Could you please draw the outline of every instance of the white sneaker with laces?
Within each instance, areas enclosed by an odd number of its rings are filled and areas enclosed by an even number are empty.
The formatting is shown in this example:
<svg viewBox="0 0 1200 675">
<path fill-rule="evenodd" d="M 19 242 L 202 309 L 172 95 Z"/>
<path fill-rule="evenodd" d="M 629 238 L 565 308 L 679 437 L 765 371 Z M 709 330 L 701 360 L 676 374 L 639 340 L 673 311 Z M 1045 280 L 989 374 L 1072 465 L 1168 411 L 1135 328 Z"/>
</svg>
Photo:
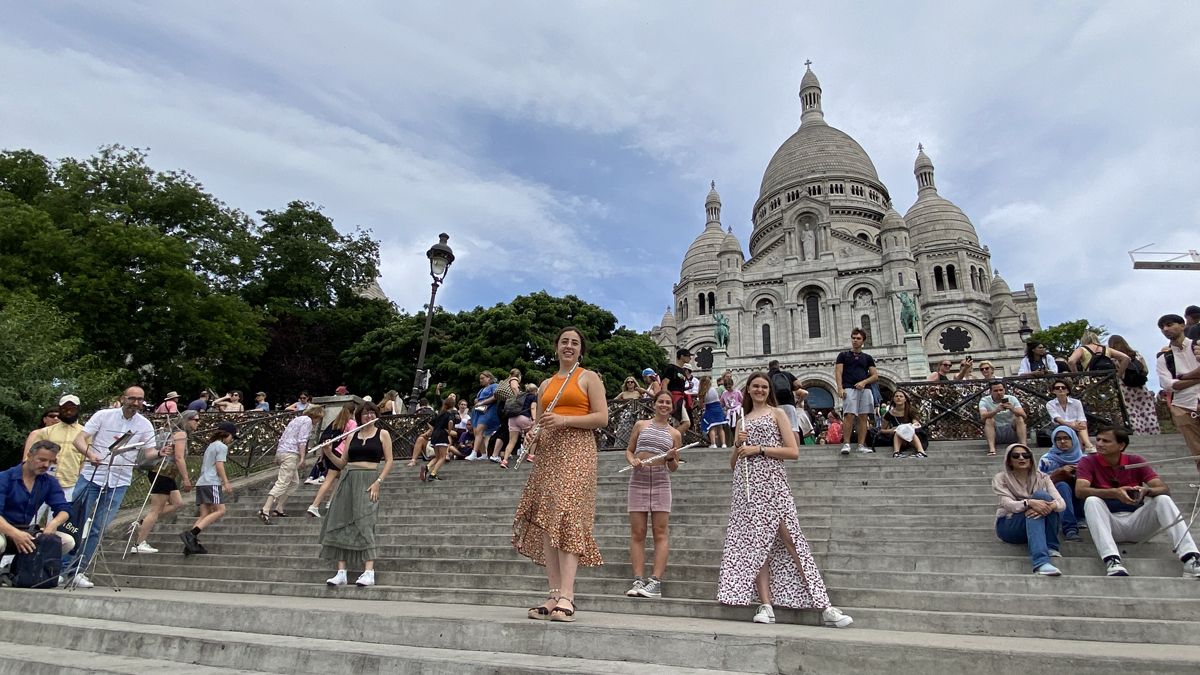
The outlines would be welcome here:
<svg viewBox="0 0 1200 675">
<path fill-rule="evenodd" d="M 160 551 L 152 547 L 145 541 L 142 542 L 131 548 L 130 553 L 138 554 L 145 553 L 157 553 Z"/>
<path fill-rule="evenodd" d="M 338 570 L 334 576 L 326 580 L 327 586 L 345 586 L 347 583 L 347 574 L 345 570 Z"/>
<path fill-rule="evenodd" d="M 1106 562 L 1106 575 L 1111 577 L 1114 576 L 1129 576 L 1127 570 L 1124 566 L 1119 558 L 1112 558 Z"/>
<path fill-rule="evenodd" d="M 830 606 L 823 611 L 821 616 L 823 625 L 827 627 L 843 628 L 847 627 L 853 623 L 852 617 L 843 613 L 840 609 Z"/>
<path fill-rule="evenodd" d="M 312 517 L 321 518 L 321 515 L 319 509 L 316 505 L 311 505 L 306 509 L 306 513 Z"/>
<path fill-rule="evenodd" d="M 771 624 L 775 624 L 775 617 L 772 606 L 767 604 L 760 604 L 752 620 L 754 623 Z"/>
<path fill-rule="evenodd" d="M 320 485 L 324 483 L 326 479 L 326 476 L 322 475 L 316 479 L 314 484 Z"/>
<path fill-rule="evenodd" d="M 1043 576 L 1061 576 L 1061 571 L 1056 566 L 1046 563 L 1034 570 L 1034 573 Z"/>
<path fill-rule="evenodd" d="M 1191 559 L 1183 563 L 1183 576 L 1186 577 L 1190 576 L 1196 578 L 1200 578 L 1200 557 L 1192 557 Z"/>
<path fill-rule="evenodd" d="M 375 585 L 375 575 L 374 570 L 366 570 L 356 579 L 355 585 L 361 587 L 371 586 Z"/>
<path fill-rule="evenodd" d="M 857 453 L 865 454 L 874 453 L 874 449 L 860 444 L 857 449 Z"/>
<path fill-rule="evenodd" d="M 848 442 L 841 447 L 840 453 L 842 455 L 849 455 L 851 451 L 851 446 Z"/>
<path fill-rule="evenodd" d="M 82 572 L 75 575 L 73 582 L 77 588 L 92 588 L 96 585 Z"/>
<path fill-rule="evenodd" d="M 490 456 L 489 455 L 488 460 L 494 463 L 499 463 L 501 460 L 499 456 Z"/>
<path fill-rule="evenodd" d="M 625 592 L 626 597 L 640 597 L 640 590 L 645 586 L 645 580 L 642 578 L 635 578 L 630 589 Z"/>
<path fill-rule="evenodd" d="M 473 451 L 464 459 L 467 461 L 472 461 L 470 462 L 478 461 L 481 457 Z"/>
<path fill-rule="evenodd" d="M 309 477 L 304 482 L 304 484 L 309 485 L 313 485 L 317 484 L 317 482 L 315 478 Z"/>
</svg>

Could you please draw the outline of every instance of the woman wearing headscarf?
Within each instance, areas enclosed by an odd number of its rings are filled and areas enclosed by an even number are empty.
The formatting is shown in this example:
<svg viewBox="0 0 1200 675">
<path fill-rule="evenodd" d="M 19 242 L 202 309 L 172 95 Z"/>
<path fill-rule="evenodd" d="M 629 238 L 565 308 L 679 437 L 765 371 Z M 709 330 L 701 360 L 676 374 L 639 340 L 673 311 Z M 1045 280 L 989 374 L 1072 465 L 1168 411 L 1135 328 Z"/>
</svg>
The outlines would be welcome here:
<svg viewBox="0 0 1200 675">
<path fill-rule="evenodd" d="M 1066 506 L 1062 516 L 1062 531 L 1066 541 L 1080 541 L 1078 532 L 1083 513 L 1083 502 L 1074 497 L 1075 488 L 1076 466 L 1084 455 L 1079 438 L 1071 426 L 1061 425 L 1054 429 L 1051 435 L 1053 444 L 1051 450 L 1042 457 L 1038 465 L 1039 471 L 1048 474 L 1054 486 L 1064 501 Z"/>
<path fill-rule="evenodd" d="M 1034 573 L 1046 576 L 1061 576 L 1061 571 L 1050 562 L 1052 557 L 1062 557 L 1059 552 L 1058 529 L 1066 504 L 1052 484 L 1049 476 L 1034 467 L 1032 451 L 1025 445 L 1014 442 L 1006 449 L 1004 470 L 996 474 L 992 481 L 993 492 L 999 497 L 995 528 L 998 538 L 1007 543 L 1027 545 Z"/>
</svg>

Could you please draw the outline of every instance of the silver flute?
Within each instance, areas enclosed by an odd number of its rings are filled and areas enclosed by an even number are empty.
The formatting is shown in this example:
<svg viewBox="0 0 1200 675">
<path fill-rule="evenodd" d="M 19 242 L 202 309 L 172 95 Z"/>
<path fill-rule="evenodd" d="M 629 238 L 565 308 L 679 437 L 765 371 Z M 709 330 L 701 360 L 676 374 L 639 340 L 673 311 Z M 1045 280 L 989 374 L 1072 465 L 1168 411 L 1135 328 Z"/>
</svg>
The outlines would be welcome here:
<svg viewBox="0 0 1200 675">
<path fill-rule="evenodd" d="M 667 451 L 655 455 L 644 460 L 642 460 L 641 465 L 645 466 L 653 462 L 666 458 L 671 451 Z M 698 446 L 700 442 L 696 442 L 683 446 L 677 449 L 680 451 Z M 618 470 L 618 473 L 626 472 L 634 468 L 634 466 L 630 464 Z"/>
</svg>

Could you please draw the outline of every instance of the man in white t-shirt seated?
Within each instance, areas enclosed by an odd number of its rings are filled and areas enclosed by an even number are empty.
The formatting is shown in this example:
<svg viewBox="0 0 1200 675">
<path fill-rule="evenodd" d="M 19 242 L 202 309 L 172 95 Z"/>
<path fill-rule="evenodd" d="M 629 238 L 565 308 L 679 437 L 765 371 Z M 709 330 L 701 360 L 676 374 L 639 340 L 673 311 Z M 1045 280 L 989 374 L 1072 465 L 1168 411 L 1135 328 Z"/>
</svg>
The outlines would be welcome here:
<svg viewBox="0 0 1200 675">
<path fill-rule="evenodd" d="M 989 394 L 982 397 L 979 403 L 979 415 L 984 424 L 985 435 L 988 445 L 988 455 L 992 456 L 996 455 L 997 434 L 1004 436 L 1015 434 L 1012 442 L 1025 443 L 1027 438 L 1025 421 L 1028 415 L 1016 397 L 1007 393 L 1003 382 L 996 380 L 989 384 Z"/>
</svg>

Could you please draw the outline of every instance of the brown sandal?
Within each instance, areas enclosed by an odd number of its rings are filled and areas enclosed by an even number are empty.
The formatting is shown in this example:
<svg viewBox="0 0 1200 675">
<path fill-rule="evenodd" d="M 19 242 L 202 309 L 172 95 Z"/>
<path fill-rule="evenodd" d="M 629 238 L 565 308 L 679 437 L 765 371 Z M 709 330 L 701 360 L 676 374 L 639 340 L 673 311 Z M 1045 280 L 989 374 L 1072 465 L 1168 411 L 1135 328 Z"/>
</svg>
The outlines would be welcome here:
<svg viewBox="0 0 1200 675">
<path fill-rule="evenodd" d="M 573 598 L 568 598 L 561 595 L 559 602 L 565 600 L 571 603 L 570 609 L 556 605 L 550 613 L 549 620 L 559 622 L 575 622 L 574 616 L 576 609 L 576 605 Z"/>
<path fill-rule="evenodd" d="M 529 619 L 540 620 L 549 620 L 552 609 L 543 604 L 529 609 L 527 615 Z M 557 594 L 560 589 L 550 589 L 550 593 L 547 599 L 554 601 L 556 605 L 560 598 Z"/>
</svg>

